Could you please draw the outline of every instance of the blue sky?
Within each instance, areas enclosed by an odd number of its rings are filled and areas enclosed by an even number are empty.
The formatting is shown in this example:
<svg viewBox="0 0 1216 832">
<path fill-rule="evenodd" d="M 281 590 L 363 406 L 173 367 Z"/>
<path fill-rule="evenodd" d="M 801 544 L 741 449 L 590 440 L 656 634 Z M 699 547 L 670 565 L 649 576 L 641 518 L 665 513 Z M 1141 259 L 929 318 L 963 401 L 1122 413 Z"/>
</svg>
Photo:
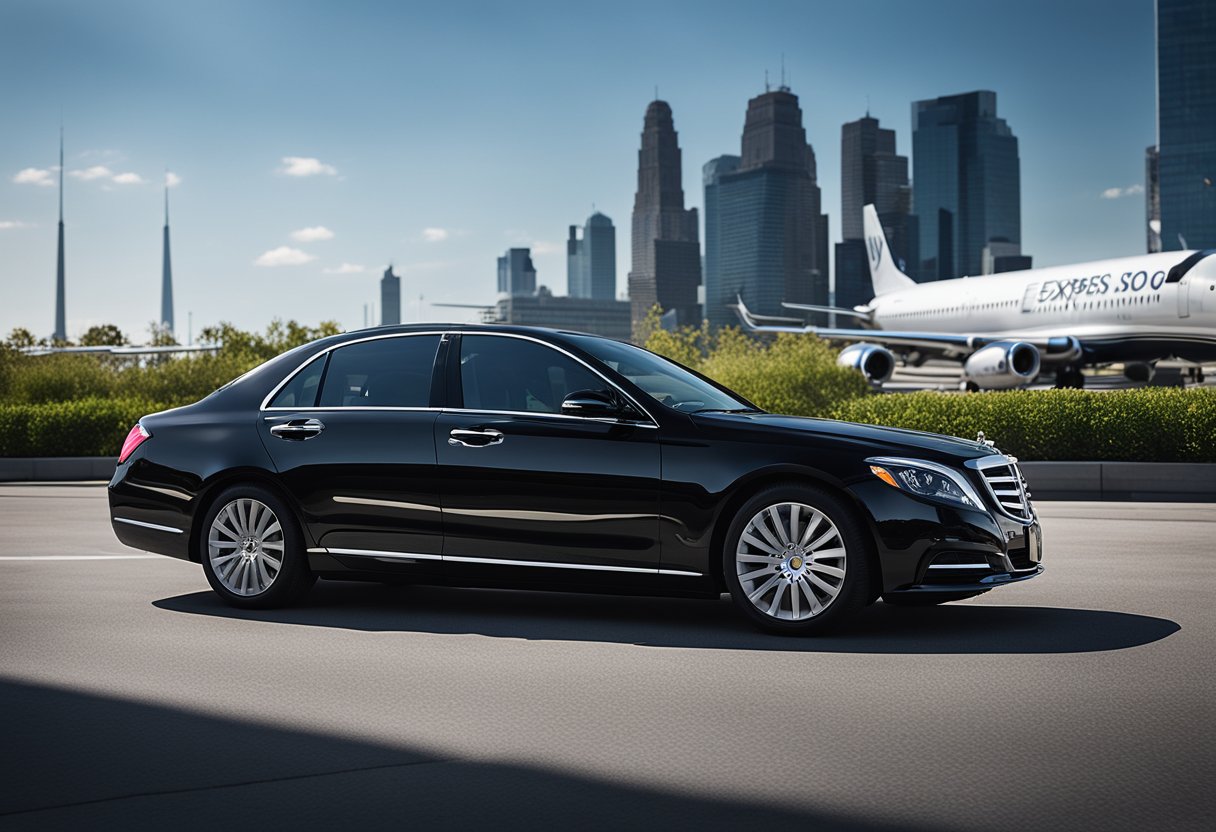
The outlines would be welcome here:
<svg viewBox="0 0 1216 832">
<path fill-rule="evenodd" d="M 171 193 L 178 333 L 222 320 L 259 329 L 274 317 L 362 326 L 364 304 L 378 299 L 378 272 L 391 260 L 403 276 L 403 317 L 430 320 L 465 319 L 462 310 L 431 309 L 430 302 L 490 302 L 494 291 L 494 258 L 510 245 L 533 245 L 540 283 L 565 293 L 565 229 L 598 208 L 618 227 L 618 293 L 629 269 L 629 227 L 642 116 L 655 88 L 672 105 L 684 155 L 686 203 L 701 206 L 700 165 L 722 153 L 737 153 L 747 99 L 763 91 L 765 69 L 776 82 L 784 54 L 788 83 L 800 97 L 834 239 L 839 239 L 840 125 L 869 111 L 898 134 L 899 152 L 909 154 L 911 101 L 982 88 L 998 92 L 998 108 L 1020 139 L 1024 249 L 1045 265 L 1143 252 L 1143 159 L 1155 133 L 1153 11 L 1152 0 L 1090 2 L 884 1 L 764 3 L 662 2 L 563 3 L 75 2 L 4 0 L 0 13 L 0 333 L 22 325 L 44 336 L 53 326 L 56 190 L 57 134 L 61 117 L 67 134 L 68 332 L 72 338 L 94 323 L 114 322 L 139 339 L 159 311 L 161 184 L 166 168 L 180 180 Z"/>
</svg>

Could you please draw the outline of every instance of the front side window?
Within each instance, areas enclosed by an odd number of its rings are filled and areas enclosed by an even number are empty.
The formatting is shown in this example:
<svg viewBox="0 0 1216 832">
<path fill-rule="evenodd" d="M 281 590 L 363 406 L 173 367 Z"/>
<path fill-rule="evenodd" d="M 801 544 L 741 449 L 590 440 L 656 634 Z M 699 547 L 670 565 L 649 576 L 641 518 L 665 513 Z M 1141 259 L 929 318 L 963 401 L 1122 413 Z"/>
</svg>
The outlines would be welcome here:
<svg viewBox="0 0 1216 832">
<path fill-rule="evenodd" d="M 573 336 L 583 349 L 626 378 L 660 403 L 684 412 L 711 411 L 746 411 L 754 409 L 732 395 L 670 361 L 649 351 L 624 343 L 591 336 Z"/>
<path fill-rule="evenodd" d="M 464 408 L 475 410 L 548 413 L 560 413 L 562 401 L 571 393 L 588 390 L 609 390 L 608 383 L 578 362 L 557 350 L 536 342 L 517 338 L 488 335 L 462 335 L 460 348 L 461 380 Z"/>
<path fill-rule="evenodd" d="M 435 357 L 440 341 L 438 334 L 373 339 L 337 348 L 332 351 L 322 385 L 319 406 L 326 408 L 357 407 L 429 407 L 432 375 Z"/>
</svg>

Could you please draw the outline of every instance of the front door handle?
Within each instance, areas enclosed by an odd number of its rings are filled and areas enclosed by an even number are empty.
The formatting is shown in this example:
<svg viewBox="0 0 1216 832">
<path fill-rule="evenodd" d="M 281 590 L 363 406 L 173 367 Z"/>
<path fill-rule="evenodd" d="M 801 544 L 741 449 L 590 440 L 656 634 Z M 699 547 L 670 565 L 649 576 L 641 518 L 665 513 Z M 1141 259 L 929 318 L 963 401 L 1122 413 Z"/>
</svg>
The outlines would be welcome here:
<svg viewBox="0 0 1216 832">
<path fill-rule="evenodd" d="M 269 429 L 273 435 L 281 439 L 295 441 L 307 440 L 318 435 L 324 430 L 325 426 L 320 420 L 311 418 L 305 420 L 293 419 L 281 424 L 274 425 Z"/>
<path fill-rule="evenodd" d="M 458 429 L 450 430 L 448 445 L 459 445 L 469 447 L 485 447 L 502 443 L 505 436 L 499 431 L 491 429 L 478 430 Z"/>
</svg>

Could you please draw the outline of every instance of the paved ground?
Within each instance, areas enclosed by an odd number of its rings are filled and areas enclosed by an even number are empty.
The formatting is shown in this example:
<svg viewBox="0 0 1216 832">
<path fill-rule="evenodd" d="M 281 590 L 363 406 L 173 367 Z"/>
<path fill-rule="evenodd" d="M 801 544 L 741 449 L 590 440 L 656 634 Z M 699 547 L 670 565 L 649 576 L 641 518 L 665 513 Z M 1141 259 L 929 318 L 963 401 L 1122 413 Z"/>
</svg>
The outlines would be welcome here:
<svg viewBox="0 0 1216 832">
<path fill-rule="evenodd" d="M 319 586 L 308 607 L 296 611 L 239 614 L 215 603 L 197 566 L 127 551 L 112 538 L 100 486 L 0 486 L 0 829 L 310 825 L 410 828 L 923 829 L 1209 829 L 1216 813 L 1214 608 L 1216 511 L 1211 505 L 1043 503 L 1048 571 L 1042 578 L 964 603 L 922 611 L 874 606 L 853 631 L 805 641 L 760 635 L 735 618 L 727 603 L 332 584 Z"/>
</svg>

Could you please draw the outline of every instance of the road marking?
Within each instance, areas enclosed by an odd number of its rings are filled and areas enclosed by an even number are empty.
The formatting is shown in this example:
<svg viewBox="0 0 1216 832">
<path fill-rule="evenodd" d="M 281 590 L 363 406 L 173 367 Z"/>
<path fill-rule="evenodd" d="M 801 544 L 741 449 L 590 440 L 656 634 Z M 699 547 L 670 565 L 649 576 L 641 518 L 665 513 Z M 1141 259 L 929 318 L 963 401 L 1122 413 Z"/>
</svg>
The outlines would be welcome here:
<svg viewBox="0 0 1216 832">
<path fill-rule="evenodd" d="M 112 555 L 46 555 L 24 556 L 0 556 L 0 561 L 74 561 L 152 559 L 164 559 L 163 555 L 149 554 L 116 554 Z"/>
</svg>

